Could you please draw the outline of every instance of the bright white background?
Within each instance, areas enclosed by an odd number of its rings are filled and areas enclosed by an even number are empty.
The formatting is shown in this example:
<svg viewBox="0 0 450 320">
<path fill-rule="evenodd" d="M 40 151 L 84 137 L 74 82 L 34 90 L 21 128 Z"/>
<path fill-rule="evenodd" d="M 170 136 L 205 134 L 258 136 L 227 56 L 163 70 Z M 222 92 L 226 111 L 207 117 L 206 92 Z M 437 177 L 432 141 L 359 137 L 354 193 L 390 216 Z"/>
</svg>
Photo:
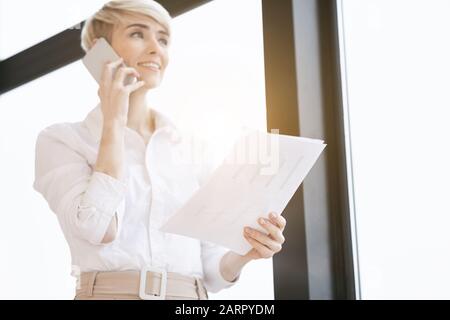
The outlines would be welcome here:
<svg viewBox="0 0 450 320">
<path fill-rule="evenodd" d="M 2 221 L 0 225 L 0 299 L 73 299 L 75 283 L 73 278 L 69 276 L 71 270 L 69 250 L 56 219 L 43 198 L 33 190 L 35 140 L 40 130 L 53 123 L 81 121 L 98 102 L 96 84 L 79 61 L 1 96 L 0 97 L 0 191 L 2 206 Z M 242 127 L 250 127 L 266 131 L 263 47 L 261 6 L 258 0 L 217 0 L 174 19 L 174 36 L 170 63 L 162 86 L 149 94 L 149 103 L 155 108 L 167 113 L 181 128 L 192 129 L 221 145 L 229 145 Z M 49 0 L 36 2 L 0 0 L 0 58 L 5 58 L 29 47 L 81 21 L 98 9 L 105 1 L 73 1 Z M 272 260 L 260 260 L 253 262 L 244 269 L 239 283 L 232 288 L 209 296 L 213 299 L 273 299 Z"/>
<path fill-rule="evenodd" d="M 343 0 L 343 23 L 348 92 L 348 110 L 354 186 L 356 221 L 362 299 L 450 299 L 450 205 L 449 201 L 450 159 L 449 139 L 450 135 L 450 80 L 450 0 Z"/>
</svg>

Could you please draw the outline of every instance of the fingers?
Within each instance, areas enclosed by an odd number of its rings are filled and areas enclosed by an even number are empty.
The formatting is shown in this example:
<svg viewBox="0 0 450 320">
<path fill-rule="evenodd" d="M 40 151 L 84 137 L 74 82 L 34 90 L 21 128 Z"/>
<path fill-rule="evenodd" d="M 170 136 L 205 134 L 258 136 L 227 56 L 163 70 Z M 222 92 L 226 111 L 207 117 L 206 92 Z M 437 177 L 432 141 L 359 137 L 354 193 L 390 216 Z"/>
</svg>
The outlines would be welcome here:
<svg viewBox="0 0 450 320">
<path fill-rule="evenodd" d="M 275 240 L 282 245 L 285 241 L 282 231 L 278 226 L 274 224 L 271 220 L 263 218 L 259 218 L 258 221 L 263 228 L 267 230 L 274 240 Z"/>
<path fill-rule="evenodd" d="M 275 253 L 281 251 L 281 243 L 278 242 L 272 239 L 267 235 L 257 230 L 249 228 L 245 228 L 245 235 L 246 235 L 250 238 L 257 241 L 259 243 L 267 248 L 271 251 L 271 256 Z M 257 249 L 256 246 L 255 249 Z"/>
<path fill-rule="evenodd" d="M 123 58 L 120 58 L 115 61 L 110 62 L 106 64 L 107 67 L 115 69 L 113 68 L 115 68 L 119 66 L 123 63 Z"/>
<path fill-rule="evenodd" d="M 104 66 L 101 78 L 101 82 L 106 84 L 110 82 L 108 80 L 112 79 L 113 75 L 113 71 L 123 63 L 123 58 L 121 58 L 115 61 L 106 63 Z"/>
<path fill-rule="evenodd" d="M 140 75 L 134 68 L 126 67 L 120 67 L 116 73 L 115 76 L 113 83 L 114 85 L 119 86 L 123 86 L 124 84 L 125 79 L 128 75 L 132 75 L 138 78 L 140 77 Z"/>
<path fill-rule="evenodd" d="M 281 231 L 285 231 L 284 230 L 286 226 L 286 219 L 280 215 L 275 214 L 277 213 L 271 212 L 269 215 L 270 221 L 275 225 L 279 227 Z"/>
<path fill-rule="evenodd" d="M 247 227 L 244 230 L 244 237 L 252 246 L 258 253 L 261 257 L 266 258 L 272 257 L 276 253 L 280 252 L 282 249 L 282 245 L 285 241 L 285 237 L 283 235 L 283 231 L 286 225 L 286 220 L 282 217 L 273 212 L 269 214 L 269 219 L 263 218 L 258 219 L 259 224 L 268 232 L 268 235 L 255 229 Z"/>
<path fill-rule="evenodd" d="M 265 258 L 269 258 L 273 256 L 274 252 L 256 240 L 247 235 L 244 235 L 245 238 L 259 254 L 261 257 Z"/>
<path fill-rule="evenodd" d="M 129 92 L 133 92 L 137 90 L 143 86 L 144 84 L 145 86 L 145 81 L 139 81 L 135 83 L 127 86 L 126 87 Z"/>
</svg>

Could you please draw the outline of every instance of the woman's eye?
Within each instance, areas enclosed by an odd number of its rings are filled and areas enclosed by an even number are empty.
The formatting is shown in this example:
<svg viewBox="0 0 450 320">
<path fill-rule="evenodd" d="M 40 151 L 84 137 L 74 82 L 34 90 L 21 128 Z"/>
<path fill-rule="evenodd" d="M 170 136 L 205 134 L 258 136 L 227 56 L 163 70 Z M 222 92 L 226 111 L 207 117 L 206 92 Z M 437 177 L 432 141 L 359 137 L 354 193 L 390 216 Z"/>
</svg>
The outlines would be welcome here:
<svg viewBox="0 0 450 320">
<path fill-rule="evenodd" d="M 130 35 L 133 39 L 135 36 L 135 35 L 139 35 L 139 38 L 144 38 L 144 37 L 143 33 L 138 31 L 139 32 L 134 32 Z M 168 40 L 164 38 L 161 38 L 160 40 L 166 47 L 168 44 Z"/>
<path fill-rule="evenodd" d="M 131 37 L 134 37 L 134 35 L 139 34 L 142 39 L 143 37 L 143 33 L 141 32 L 135 32 L 131 34 Z"/>
</svg>

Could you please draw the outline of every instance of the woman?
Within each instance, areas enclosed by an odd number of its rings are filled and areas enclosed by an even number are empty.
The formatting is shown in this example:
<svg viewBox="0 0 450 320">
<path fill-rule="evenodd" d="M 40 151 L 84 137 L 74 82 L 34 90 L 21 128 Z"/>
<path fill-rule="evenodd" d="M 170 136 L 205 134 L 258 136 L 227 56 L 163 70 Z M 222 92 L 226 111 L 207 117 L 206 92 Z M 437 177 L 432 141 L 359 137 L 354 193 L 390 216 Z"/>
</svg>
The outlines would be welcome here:
<svg viewBox="0 0 450 320">
<path fill-rule="evenodd" d="M 53 124 L 39 134 L 36 145 L 36 176 L 34 188 L 42 194 L 56 214 L 71 251 L 74 274 L 79 276 L 75 299 L 208 299 L 207 291 L 217 292 L 236 283 L 243 267 L 251 260 L 271 257 L 281 249 L 284 238 L 282 233 L 286 223 L 283 217 L 275 215 L 260 219 L 260 224 L 268 231 L 268 235 L 255 230 L 243 231 L 243 235 L 253 248 L 244 257 L 212 243 L 159 231 L 164 222 L 202 185 L 209 173 L 207 167 L 177 165 L 172 161 L 183 143 L 180 133 L 168 118 L 147 105 L 146 94 L 161 83 L 169 61 L 170 29 L 171 16 L 161 5 L 151 0 L 110 1 L 87 21 L 82 32 L 82 47 L 87 52 L 101 36 L 108 41 L 122 59 L 105 64 L 99 91 L 100 103 L 82 122 Z M 139 79 L 132 84 L 124 84 L 129 75 Z"/>
</svg>

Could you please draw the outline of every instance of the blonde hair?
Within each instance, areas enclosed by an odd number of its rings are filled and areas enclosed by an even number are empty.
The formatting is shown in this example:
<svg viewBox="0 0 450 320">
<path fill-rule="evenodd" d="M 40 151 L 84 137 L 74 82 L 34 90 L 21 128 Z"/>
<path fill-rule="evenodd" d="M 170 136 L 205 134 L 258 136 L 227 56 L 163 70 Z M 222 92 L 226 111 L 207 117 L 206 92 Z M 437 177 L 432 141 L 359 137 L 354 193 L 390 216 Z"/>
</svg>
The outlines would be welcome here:
<svg viewBox="0 0 450 320">
<path fill-rule="evenodd" d="M 172 19 L 168 11 L 161 5 L 157 2 L 152 0 L 115 0 L 107 3 L 91 17 L 86 22 L 81 33 L 81 46 L 86 53 L 94 44 L 94 39 L 103 37 L 111 44 L 114 27 L 118 24 L 124 22 L 124 14 L 140 14 L 152 18 L 164 27 L 169 35 L 171 34 L 171 28 L 170 24 Z"/>
</svg>

